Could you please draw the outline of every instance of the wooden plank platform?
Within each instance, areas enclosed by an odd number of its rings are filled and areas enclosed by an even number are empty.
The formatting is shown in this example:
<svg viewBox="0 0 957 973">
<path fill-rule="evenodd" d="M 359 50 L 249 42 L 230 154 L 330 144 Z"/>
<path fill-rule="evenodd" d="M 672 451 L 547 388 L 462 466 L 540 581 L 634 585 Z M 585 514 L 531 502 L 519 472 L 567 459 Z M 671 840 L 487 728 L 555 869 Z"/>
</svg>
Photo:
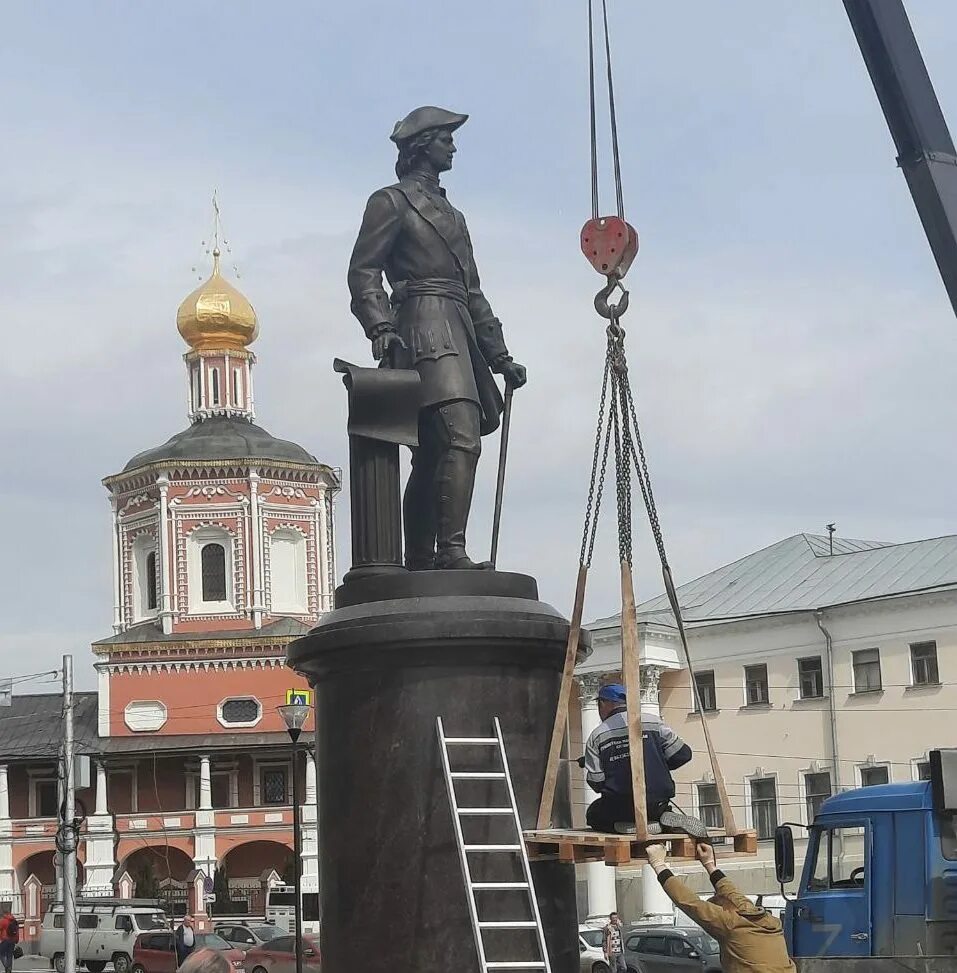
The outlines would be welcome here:
<svg viewBox="0 0 957 973">
<path fill-rule="evenodd" d="M 601 833 L 589 830 L 557 829 L 544 829 L 523 832 L 529 860 L 556 860 L 568 863 L 603 861 L 609 865 L 622 865 L 647 860 L 643 850 L 647 844 L 663 843 L 668 846 L 669 860 L 687 860 L 695 858 L 695 840 L 684 833 L 652 835 L 645 841 L 637 841 L 634 835 Z M 732 837 L 734 850 L 722 854 L 721 846 L 715 846 L 716 855 L 721 859 L 757 855 L 756 831 L 741 832 L 732 836 L 720 831 L 711 831 L 712 838 Z"/>
</svg>

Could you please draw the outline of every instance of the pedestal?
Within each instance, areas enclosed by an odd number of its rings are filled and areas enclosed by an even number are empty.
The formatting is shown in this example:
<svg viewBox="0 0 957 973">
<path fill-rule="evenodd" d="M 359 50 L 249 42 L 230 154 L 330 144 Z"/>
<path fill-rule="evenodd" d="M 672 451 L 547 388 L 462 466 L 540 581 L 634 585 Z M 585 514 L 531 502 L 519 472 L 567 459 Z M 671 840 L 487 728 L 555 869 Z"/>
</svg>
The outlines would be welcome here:
<svg viewBox="0 0 957 973">
<path fill-rule="evenodd" d="M 289 645 L 288 664 L 308 677 L 316 690 L 323 973 L 351 973 L 359 956 L 367 973 L 477 973 L 479 968 L 436 735 L 436 717 L 442 716 L 448 735 L 490 736 L 495 715 L 501 722 L 512 779 L 523 825 L 532 828 L 537 815 L 568 630 L 566 619 L 537 599 L 537 587 L 530 577 L 495 572 L 443 571 L 374 576 L 343 585 L 337 592 L 337 609 L 323 617 L 311 634 Z M 554 973 L 577 973 L 579 966 L 574 867 L 556 862 L 535 863 L 533 874 Z M 528 908 L 522 891 L 479 892 L 480 919 L 525 919 Z M 533 945 L 526 930 L 487 934 L 491 960 L 534 959 Z M 501 780 L 463 780 L 457 793 L 462 806 L 500 806 L 508 802 Z M 492 748 L 460 748 L 454 756 L 462 770 L 491 769 Z M 472 821 L 466 841 L 494 843 L 507 819 Z M 492 856 L 472 856 L 474 880 L 509 881 L 493 868 Z M 567 781 L 559 781 L 555 823 L 570 824 Z"/>
</svg>

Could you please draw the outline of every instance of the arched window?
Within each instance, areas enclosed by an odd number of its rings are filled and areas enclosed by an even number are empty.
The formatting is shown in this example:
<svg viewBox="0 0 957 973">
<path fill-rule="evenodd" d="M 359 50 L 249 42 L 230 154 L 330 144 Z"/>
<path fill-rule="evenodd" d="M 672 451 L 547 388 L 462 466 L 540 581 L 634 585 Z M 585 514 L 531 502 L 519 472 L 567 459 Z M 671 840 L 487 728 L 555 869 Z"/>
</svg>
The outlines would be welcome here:
<svg viewBox="0 0 957 973">
<path fill-rule="evenodd" d="M 241 379 L 240 369 L 233 369 L 233 404 L 242 408 Z"/>
<path fill-rule="evenodd" d="M 157 606 L 157 552 L 154 550 L 149 553 L 146 558 L 146 606 L 148 610 L 156 610 Z"/>
<path fill-rule="evenodd" d="M 220 386 L 219 371 L 217 368 L 213 368 L 210 373 L 211 381 L 211 399 L 212 405 L 217 406 L 220 404 Z"/>
<path fill-rule="evenodd" d="M 292 528 L 279 528 L 270 537 L 270 604 L 272 613 L 304 614 L 308 613 L 308 607 L 306 573 L 306 539 L 299 531 Z"/>
<path fill-rule="evenodd" d="M 148 533 L 141 533 L 132 543 L 132 581 L 133 621 L 139 621 L 155 615 L 158 605 L 158 563 L 155 537 Z"/>
<path fill-rule="evenodd" d="M 206 543 L 201 549 L 202 601 L 207 602 L 222 602 L 227 600 L 226 577 L 226 553 L 225 548 L 221 543 Z"/>
</svg>

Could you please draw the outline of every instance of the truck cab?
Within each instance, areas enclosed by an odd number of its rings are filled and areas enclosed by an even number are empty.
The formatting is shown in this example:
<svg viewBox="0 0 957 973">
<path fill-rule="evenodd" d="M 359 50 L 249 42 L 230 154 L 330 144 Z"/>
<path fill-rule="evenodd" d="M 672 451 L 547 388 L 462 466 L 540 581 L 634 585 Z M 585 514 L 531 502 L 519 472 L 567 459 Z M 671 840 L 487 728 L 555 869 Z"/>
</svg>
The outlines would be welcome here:
<svg viewBox="0 0 957 973">
<path fill-rule="evenodd" d="M 789 950 L 794 957 L 906 957 L 957 956 L 957 752 L 936 750 L 931 756 L 932 780 L 860 788 L 839 794 L 825 801 L 810 830 L 806 857 L 797 897 L 787 903 L 784 924 Z M 782 886 L 794 878 L 793 833 L 784 825 L 776 834 L 775 863 Z"/>
</svg>

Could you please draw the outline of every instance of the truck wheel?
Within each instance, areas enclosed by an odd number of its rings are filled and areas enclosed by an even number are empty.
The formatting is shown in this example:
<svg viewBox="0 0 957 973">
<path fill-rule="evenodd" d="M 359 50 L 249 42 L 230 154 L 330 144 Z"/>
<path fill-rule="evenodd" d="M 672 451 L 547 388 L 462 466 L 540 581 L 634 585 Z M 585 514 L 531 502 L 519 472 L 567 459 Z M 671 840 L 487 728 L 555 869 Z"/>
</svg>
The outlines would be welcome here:
<svg viewBox="0 0 957 973">
<path fill-rule="evenodd" d="M 105 968 L 106 964 L 104 961 L 89 961 L 85 963 L 85 965 L 89 973 L 102 973 Z"/>
<path fill-rule="evenodd" d="M 146 973 L 145 969 L 141 964 L 137 964 L 132 967 L 132 973 Z"/>
<path fill-rule="evenodd" d="M 609 968 L 607 964 L 603 961 L 599 961 L 594 963 L 592 967 L 591 973 L 609 973 Z"/>
<path fill-rule="evenodd" d="M 58 953 L 54 955 L 52 962 L 53 967 L 56 973 L 65 973 L 66 967 L 64 954 Z"/>
<path fill-rule="evenodd" d="M 112 958 L 115 973 L 131 973 L 131 960 L 130 956 L 124 953 L 116 953 Z"/>
</svg>

